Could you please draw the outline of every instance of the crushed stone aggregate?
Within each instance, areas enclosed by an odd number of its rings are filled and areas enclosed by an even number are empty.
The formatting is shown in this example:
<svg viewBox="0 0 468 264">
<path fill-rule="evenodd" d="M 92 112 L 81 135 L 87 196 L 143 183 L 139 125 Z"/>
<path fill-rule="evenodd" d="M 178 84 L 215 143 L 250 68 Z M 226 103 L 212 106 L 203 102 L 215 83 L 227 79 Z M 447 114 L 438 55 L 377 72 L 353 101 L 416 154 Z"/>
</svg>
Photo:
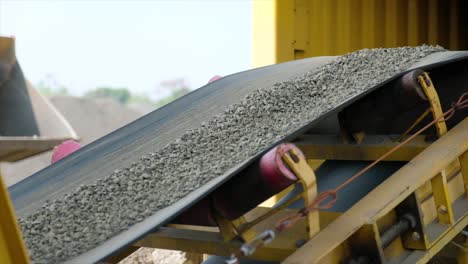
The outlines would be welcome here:
<svg viewBox="0 0 468 264">
<path fill-rule="evenodd" d="M 278 83 L 271 87 L 259 89 L 246 96 L 240 103 L 229 106 L 225 112 L 189 131 L 179 138 L 165 147 L 143 156 L 129 167 L 119 169 L 91 184 L 80 186 L 74 191 L 56 200 L 48 202 L 36 211 L 19 221 L 30 256 L 33 263 L 61 263 L 89 250 L 146 218 L 163 208 L 171 205 L 199 187 L 264 149 L 350 98 L 397 74 L 431 53 L 445 51 L 440 46 L 418 46 L 386 49 L 365 49 L 344 55 L 329 63 L 293 79 Z"/>
</svg>

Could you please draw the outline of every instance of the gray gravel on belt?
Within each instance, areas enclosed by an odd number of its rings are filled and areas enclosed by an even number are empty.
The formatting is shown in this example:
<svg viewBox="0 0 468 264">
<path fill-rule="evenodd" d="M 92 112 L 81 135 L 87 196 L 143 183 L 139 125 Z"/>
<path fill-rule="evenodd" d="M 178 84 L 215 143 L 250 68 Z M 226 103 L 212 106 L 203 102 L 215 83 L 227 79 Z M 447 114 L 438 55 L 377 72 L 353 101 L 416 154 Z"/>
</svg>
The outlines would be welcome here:
<svg viewBox="0 0 468 264">
<path fill-rule="evenodd" d="M 20 219 L 20 225 L 33 263 L 53 263 L 62 262 L 89 250 L 134 224 L 181 199 L 194 190 L 277 141 L 348 99 L 394 75 L 406 69 L 422 58 L 434 52 L 443 51 L 442 47 L 421 46 L 413 48 L 408 47 L 389 49 L 365 49 L 342 56 L 330 63 L 322 66 L 294 79 L 278 83 L 271 87 L 260 89 L 248 95 L 238 104 L 229 106 L 225 112 L 199 127 L 186 132 L 182 137 L 153 153 L 149 153 L 127 168 L 120 169 L 92 184 L 78 187 L 75 191 L 57 200 L 49 202 L 26 218 Z"/>
</svg>

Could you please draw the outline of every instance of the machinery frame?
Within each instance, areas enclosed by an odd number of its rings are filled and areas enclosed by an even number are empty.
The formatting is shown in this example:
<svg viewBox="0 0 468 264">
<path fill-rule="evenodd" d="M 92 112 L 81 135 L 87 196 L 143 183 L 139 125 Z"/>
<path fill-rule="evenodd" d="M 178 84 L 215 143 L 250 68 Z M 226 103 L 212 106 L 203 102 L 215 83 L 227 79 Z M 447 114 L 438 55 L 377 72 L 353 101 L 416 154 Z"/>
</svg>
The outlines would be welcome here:
<svg viewBox="0 0 468 264">
<path fill-rule="evenodd" d="M 441 138 L 430 145 L 420 137 L 414 142 L 403 146 L 400 152 L 396 151 L 385 160 L 400 160 L 409 162 L 342 215 L 323 211 L 314 211 L 285 234 L 280 234 L 273 242 L 258 249 L 251 257 L 255 259 L 279 261 L 286 263 L 334 263 L 345 260 L 356 260 L 372 258 L 382 262 L 425 263 L 451 242 L 458 246 L 457 252 L 459 261 L 468 259 L 467 251 L 453 239 L 458 239 L 466 244 L 466 239 L 458 234 L 468 225 L 468 136 L 468 117 L 448 132 L 436 90 L 427 72 L 418 76 L 418 81 L 430 105 L 429 111 L 435 120 L 442 120 L 435 123 L 437 133 Z M 141 247 L 153 247 L 188 251 L 193 253 L 221 255 L 227 256 L 236 251 L 242 246 L 242 242 L 251 240 L 273 226 L 278 220 L 295 211 L 282 207 L 277 209 L 257 208 L 238 219 L 231 222 L 223 220 L 218 228 L 190 226 L 170 225 L 145 237 L 134 245 Z M 361 135 L 360 143 L 348 144 L 345 152 L 335 151 L 313 152 L 314 147 L 309 145 L 302 139 L 298 145 L 307 152 L 315 153 L 314 158 L 339 158 L 344 157 L 362 159 L 375 160 L 397 144 L 405 135 L 401 135 L 397 141 L 372 144 L 365 143 L 364 139 L 380 137 L 376 135 Z M 305 191 L 302 196 L 307 207 L 317 195 L 314 173 L 303 159 L 292 158 L 290 154 L 282 157 L 298 177 Z M 411 226 L 403 227 L 409 213 Z M 337 149 L 334 145 L 330 144 L 329 149 Z"/>
</svg>

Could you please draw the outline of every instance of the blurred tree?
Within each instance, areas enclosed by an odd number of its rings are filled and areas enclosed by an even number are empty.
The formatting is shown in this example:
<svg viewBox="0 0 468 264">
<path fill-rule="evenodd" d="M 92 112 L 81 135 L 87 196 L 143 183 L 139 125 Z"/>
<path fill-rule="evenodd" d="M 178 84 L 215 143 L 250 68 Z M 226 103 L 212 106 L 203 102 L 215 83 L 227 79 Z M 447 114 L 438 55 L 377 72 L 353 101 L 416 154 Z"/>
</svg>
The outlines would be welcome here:
<svg viewBox="0 0 468 264">
<path fill-rule="evenodd" d="M 130 92 L 125 88 L 119 88 L 103 87 L 99 87 L 95 89 L 90 91 L 85 94 L 86 97 L 99 98 L 111 98 L 123 104 L 125 104 L 130 100 L 131 96 Z"/>
<path fill-rule="evenodd" d="M 36 89 L 38 89 L 40 93 L 47 97 L 49 97 L 57 95 L 67 95 L 69 94 L 67 88 L 62 84 L 51 74 L 47 74 L 40 82 L 35 85 Z"/>
<path fill-rule="evenodd" d="M 183 78 L 178 78 L 176 79 L 175 79 L 164 81 L 160 83 L 160 87 L 164 90 L 169 91 L 169 95 L 157 101 L 156 101 L 155 105 L 156 107 L 160 107 L 175 100 L 191 91 L 185 79 Z"/>
<path fill-rule="evenodd" d="M 142 93 L 138 94 L 132 94 L 128 89 L 124 88 L 100 87 L 89 91 L 83 96 L 93 98 L 111 98 L 123 104 L 142 105 L 152 106 L 156 108 L 160 107 L 175 100 L 191 91 L 186 81 L 182 78 L 178 78 L 161 82 L 158 90 L 163 92 L 165 95 L 158 97 L 162 99 L 156 100 L 152 99 L 151 96 Z"/>
<path fill-rule="evenodd" d="M 141 94 L 131 94 L 130 98 L 128 102 L 130 104 L 139 104 L 154 105 L 155 103 L 148 95 L 143 93 L 144 94 L 139 93 Z"/>
</svg>

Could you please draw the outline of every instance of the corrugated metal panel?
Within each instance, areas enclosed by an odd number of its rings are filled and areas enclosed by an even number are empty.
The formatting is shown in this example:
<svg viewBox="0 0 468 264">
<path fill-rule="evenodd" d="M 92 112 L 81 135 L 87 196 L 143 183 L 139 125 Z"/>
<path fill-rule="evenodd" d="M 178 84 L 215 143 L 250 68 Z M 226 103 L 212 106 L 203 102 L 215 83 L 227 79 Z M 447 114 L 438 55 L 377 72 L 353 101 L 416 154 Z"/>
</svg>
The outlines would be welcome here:
<svg viewBox="0 0 468 264">
<path fill-rule="evenodd" d="M 390 47 L 427 44 L 437 44 L 453 50 L 468 49 L 468 17 L 463 15 L 463 11 L 468 12 L 468 1 L 460 0 L 276 0 L 268 2 L 271 7 L 268 12 L 264 12 L 265 1 L 254 1 L 254 66 L 258 66 L 314 56 L 331 55 L 337 55 L 363 48 Z M 267 36 L 258 33 L 273 28 L 273 33 Z M 267 18 L 270 23 L 265 23 Z M 269 53 L 264 52 L 269 49 Z"/>
</svg>

